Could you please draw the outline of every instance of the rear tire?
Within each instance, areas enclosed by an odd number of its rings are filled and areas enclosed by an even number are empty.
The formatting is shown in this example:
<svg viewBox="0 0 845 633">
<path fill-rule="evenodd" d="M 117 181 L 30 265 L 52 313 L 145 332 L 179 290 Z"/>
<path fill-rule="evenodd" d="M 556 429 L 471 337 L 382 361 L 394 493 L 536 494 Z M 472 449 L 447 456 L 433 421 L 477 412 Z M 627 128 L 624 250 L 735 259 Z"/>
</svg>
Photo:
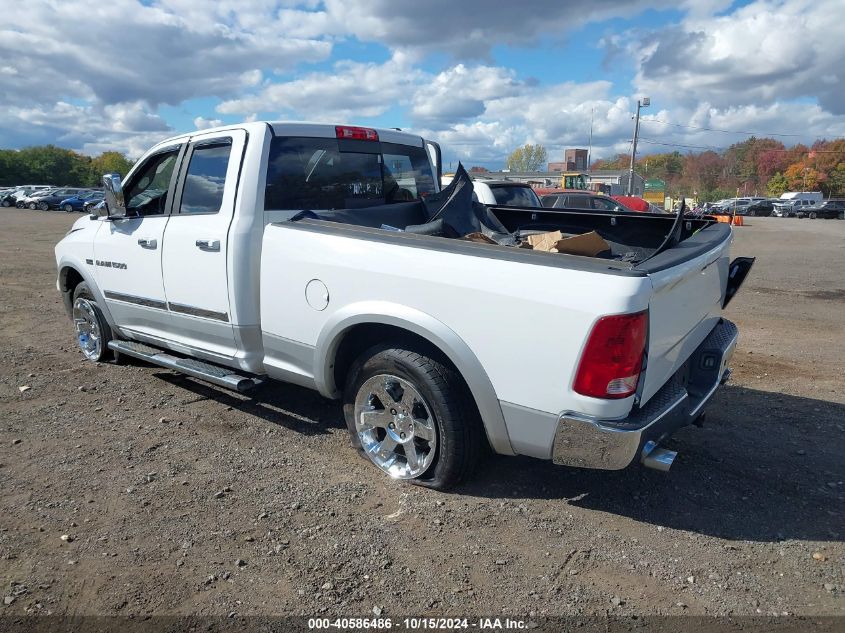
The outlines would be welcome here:
<svg viewBox="0 0 845 633">
<path fill-rule="evenodd" d="M 810 220 L 811 219 L 817 219 L 817 213 L 815 212 L 809 212 L 808 216 Z"/>
<path fill-rule="evenodd" d="M 47 211 L 49 210 L 49 206 L 46 202 L 42 202 L 38 204 L 38 208 L 43 211 Z"/>
<path fill-rule="evenodd" d="M 353 445 L 366 458 L 389 476 L 433 489 L 444 490 L 454 486 L 467 477 L 476 466 L 483 444 L 483 428 L 468 389 L 457 371 L 432 352 L 405 348 L 400 344 L 381 344 L 368 349 L 353 363 L 349 371 L 343 395 L 344 414 Z"/>
<path fill-rule="evenodd" d="M 73 294 L 73 318 L 77 336 L 77 343 L 86 358 L 94 362 L 101 362 L 112 356 L 112 352 L 108 347 L 108 343 L 112 338 L 112 333 L 105 319 L 87 282 L 82 281 L 75 288 Z"/>
<path fill-rule="evenodd" d="M 5 207 L 10 207 L 11 205 L 10 201 L 8 200 L 3 200 L 2 202 L 2 206 Z"/>
<path fill-rule="evenodd" d="M 36 208 L 36 203 L 32 202 L 28 204 L 28 208 L 31 210 L 35 210 L 37 207 Z"/>
</svg>

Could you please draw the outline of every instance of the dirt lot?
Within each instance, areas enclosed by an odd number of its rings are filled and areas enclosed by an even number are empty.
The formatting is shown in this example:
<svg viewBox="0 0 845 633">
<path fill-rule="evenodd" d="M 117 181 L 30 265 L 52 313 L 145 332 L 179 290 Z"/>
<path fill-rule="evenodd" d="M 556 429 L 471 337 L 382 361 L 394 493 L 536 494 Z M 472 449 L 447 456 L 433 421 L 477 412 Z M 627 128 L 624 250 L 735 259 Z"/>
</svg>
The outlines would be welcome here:
<svg viewBox="0 0 845 633">
<path fill-rule="evenodd" d="M 447 495 L 389 481 L 350 450 L 339 406 L 303 389 L 277 384 L 248 399 L 148 365 L 96 365 L 81 359 L 55 287 L 53 246 L 78 215 L 2 209 L 0 213 L 0 309 L 2 316 L 0 371 L 0 575 L 5 599 L 0 613 L 147 614 L 371 614 L 376 606 L 384 615 L 737 614 L 845 614 L 845 377 L 845 222 L 766 218 L 737 229 L 733 254 L 758 256 L 752 275 L 727 312 L 742 329 L 733 382 L 714 399 L 705 428 L 682 429 L 672 446 L 681 452 L 670 475 L 636 468 L 616 473 L 577 471 L 526 458 L 490 458 L 471 483 Z"/>
</svg>

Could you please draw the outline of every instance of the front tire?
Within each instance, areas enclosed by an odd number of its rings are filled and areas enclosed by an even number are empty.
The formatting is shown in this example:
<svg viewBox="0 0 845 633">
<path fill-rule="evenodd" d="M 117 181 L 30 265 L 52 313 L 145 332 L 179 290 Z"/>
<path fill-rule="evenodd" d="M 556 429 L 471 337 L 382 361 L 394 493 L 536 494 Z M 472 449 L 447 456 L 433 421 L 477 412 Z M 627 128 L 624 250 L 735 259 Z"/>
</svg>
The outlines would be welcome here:
<svg viewBox="0 0 845 633">
<path fill-rule="evenodd" d="M 49 210 L 49 206 L 46 202 L 42 202 L 38 204 L 38 208 L 43 211 L 47 211 Z"/>
<path fill-rule="evenodd" d="M 817 219 L 817 213 L 815 212 L 810 212 L 808 215 L 809 219 Z"/>
<path fill-rule="evenodd" d="M 83 281 L 78 284 L 74 290 L 72 314 L 77 336 L 77 342 L 84 356 L 94 362 L 102 362 L 112 355 L 108 347 L 108 343 L 112 338 L 110 329 L 97 304 L 93 294 L 87 283 Z"/>
<path fill-rule="evenodd" d="M 35 210 L 37 208 L 36 203 L 32 202 L 28 204 L 28 208 L 31 210 Z"/>
<path fill-rule="evenodd" d="M 67 204 L 63 206 L 65 213 L 71 213 L 73 210 L 73 208 L 71 204 Z"/>
<path fill-rule="evenodd" d="M 10 207 L 11 205 L 10 201 L 8 200 L 3 200 L 2 202 L 2 206 L 5 207 Z"/>
<path fill-rule="evenodd" d="M 382 344 L 369 349 L 354 362 L 349 372 L 343 396 L 344 414 L 353 445 L 373 464 L 393 478 L 440 490 L 448 489 L 467 477 L 475 467 L 482 447 L 483 431 L 479 417 L 465 383 L 456 371 L 434 353 L 409 349 L 399 345 Z"/>
</svg>

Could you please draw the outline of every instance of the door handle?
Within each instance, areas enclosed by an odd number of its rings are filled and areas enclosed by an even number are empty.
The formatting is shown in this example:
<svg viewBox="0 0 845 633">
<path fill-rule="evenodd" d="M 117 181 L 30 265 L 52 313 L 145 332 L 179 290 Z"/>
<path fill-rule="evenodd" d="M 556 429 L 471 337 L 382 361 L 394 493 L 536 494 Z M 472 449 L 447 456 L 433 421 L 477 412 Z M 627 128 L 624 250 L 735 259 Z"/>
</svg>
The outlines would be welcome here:
<svg viewBox="0 0 845 633">
<path fill-rule="evenodd" d="M 196 240 L 195 244 L 200 250 L 209 251 L 220 251 L 220 240 Z"/>
<path fill-rule="evenodd" d="M 140 238 L 137 242 L 142 248 L 155 249 L 157 248 L 157 239 L 150 239 Z"/>
</svg>

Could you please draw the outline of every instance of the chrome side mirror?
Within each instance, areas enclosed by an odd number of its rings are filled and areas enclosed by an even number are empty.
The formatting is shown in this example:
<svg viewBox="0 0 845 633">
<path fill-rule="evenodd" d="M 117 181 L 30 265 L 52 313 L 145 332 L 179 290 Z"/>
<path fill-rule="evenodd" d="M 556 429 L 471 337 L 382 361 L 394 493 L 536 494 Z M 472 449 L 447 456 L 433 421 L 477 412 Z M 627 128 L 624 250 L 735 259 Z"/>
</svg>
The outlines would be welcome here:
<svg viewBox="0 0 845 633">
<path fill-rule="evenodd" d="M 106 208 L 108 217 L 118 218 L 127 216 L 124 196 L 121 183 L 121 178 L 119 174 L 114 173 L 103 176 L 105 206 Z"/>
</svg>

